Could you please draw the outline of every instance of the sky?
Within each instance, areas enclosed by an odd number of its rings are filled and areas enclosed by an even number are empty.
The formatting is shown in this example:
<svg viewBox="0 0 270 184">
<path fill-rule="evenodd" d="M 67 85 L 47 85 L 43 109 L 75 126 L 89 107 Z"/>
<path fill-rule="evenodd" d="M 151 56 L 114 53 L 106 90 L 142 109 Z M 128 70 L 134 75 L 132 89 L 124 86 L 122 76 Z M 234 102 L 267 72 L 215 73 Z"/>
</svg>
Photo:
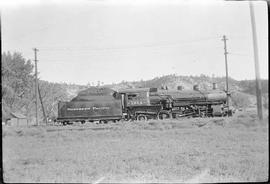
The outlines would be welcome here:
<svg viewBox="0 0 270 184">
<path fill-rule="evenodd" d="M 172 74 L 193 76 L 201 74 L 220 77 L 225 76 L 224 42 L 221 40 L 223 35 L 227 36 L 228 66 L 229 76 L 237 80 L 255 79 L 255 74 L 253 54 L 253 46 L 249 3 L 244 1 L 193 1 L 137 0 L 133 1 L 129 0 L 94 0 L 64 1 L 58 0 L 52 1 L 24 1 L 20 3 L 16 0 L 12 0 L 0 4 L 1 11 L 2 37 L 2 51 L 21 52 L 23 57 L 33 61 L 34 57 L 33 48 L 37 48 L 39 78 L 52 82 L 62 82 L 86 85 L 87 83 L 96 84 L 98 80 L 106 84 L 117 83 L 123 81 L 149 80 L 155 77 Z M 260 72 L 261 78 L 268 79 L 268 30 L 267 7 L 266 2 L 253 2 L 256 24 Z"/>
</svg>

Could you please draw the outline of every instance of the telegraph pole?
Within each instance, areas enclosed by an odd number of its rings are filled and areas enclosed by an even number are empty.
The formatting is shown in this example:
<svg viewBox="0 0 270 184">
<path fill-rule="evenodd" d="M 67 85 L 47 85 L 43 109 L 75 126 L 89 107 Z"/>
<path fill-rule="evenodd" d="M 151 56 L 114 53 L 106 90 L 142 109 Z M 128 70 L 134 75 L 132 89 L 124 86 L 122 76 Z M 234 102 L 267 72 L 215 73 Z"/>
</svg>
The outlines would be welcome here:
<svg viewBox="0 0 270 184">
<path fill-rule="evenodd" d="M 259 119 L 261 120 L 263 119 L 262 108 L 262 104 L 261 87 L 260 77 L 259 64 L 258 51 L 257 42 L 256 27 L 255 18 L 254 14 L 253 5 L 251 1 L 249 1 L 250 13 L 251 18 L 251 22 L 253 38 L 253 45 L 254 55 L 255 67 L 256 83 L 256 87 L 257 105 L 257 111 Z"/>
<path fill-rule="evenodd" d="M 33 48 L 35 57 L 34 62 L 35 60 L 35 93 L 36 101 L 35 99 L 36 105 L 36 124 L 39 125 L 38 118 L 38 87 L 37 72 L 37 53 L 38 49 L 37 48 Z"/>
<path fill-rule="evenodd" d="M 224 40 L 224 50 L 225 60 L 226 74 L 226 87 L 227 101 L 227 105 L 229 109 L 229 96 L 228 81 L 228 71 L 227 56 L 228 53 L 227 50 L 226 40 L 228 40 L 224 34 L 222 40 L 223 42 Z"/>
</svg>

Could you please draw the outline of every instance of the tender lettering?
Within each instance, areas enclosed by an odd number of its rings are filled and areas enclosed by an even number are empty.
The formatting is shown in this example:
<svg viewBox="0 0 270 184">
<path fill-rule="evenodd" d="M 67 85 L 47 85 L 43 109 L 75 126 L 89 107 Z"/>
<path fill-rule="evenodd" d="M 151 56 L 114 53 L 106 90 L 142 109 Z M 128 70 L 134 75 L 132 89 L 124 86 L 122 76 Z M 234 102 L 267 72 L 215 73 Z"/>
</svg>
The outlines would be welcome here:
<svg viewBox="0 0 270 184">
<path fill-rule="evenodd" d="M 68 111 L 80 111 L 95 110 L 107 110 L 111 108 L 109 107 L 97 107 L 93 106 L 95 107 L 91 107 L 79 108 L 67 108 Z"/>
<path fill-rule="evenodd" d="M 111 108 L 108 107 L 93 107 L 93 110 L 107 110 Z"/>
</svg>

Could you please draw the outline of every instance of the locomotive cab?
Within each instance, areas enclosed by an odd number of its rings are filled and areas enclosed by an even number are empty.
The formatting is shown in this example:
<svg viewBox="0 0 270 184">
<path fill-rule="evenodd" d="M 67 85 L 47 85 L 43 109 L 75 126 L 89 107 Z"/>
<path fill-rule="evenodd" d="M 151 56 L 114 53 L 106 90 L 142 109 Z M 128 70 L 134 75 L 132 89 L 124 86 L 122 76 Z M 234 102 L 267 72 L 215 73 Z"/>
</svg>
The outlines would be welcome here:
<svg viewBox="0 0 270 184">
<path fill-rule="evenodd" d="M 144 119 L 155 118 L 158 112 L 160 111 L 161 107 L 160 103 L 158 104 L 151 104 L 150 92 L 155 91 L 155 88 L 136 88 L 134 89 L 125 89 L 118 92 L 122 95 L 122 97 L 123 111 L 128 118 L 135 119 L 139 119 L 143 118 Z"/>
</svg>

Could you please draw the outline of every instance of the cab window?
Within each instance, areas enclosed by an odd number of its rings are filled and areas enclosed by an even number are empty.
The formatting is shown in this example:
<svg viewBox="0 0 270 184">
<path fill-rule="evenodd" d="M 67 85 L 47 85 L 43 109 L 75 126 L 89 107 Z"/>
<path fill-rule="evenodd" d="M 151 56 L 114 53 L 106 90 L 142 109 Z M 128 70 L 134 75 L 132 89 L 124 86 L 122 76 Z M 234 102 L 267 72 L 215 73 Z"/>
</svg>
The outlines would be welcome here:
<svg viewBox="0 0 270 184">
<path fill-rule="evenodd" d="M 133 100 L 138 97 L 138 94 L 129 94 L 127 95 L 128 99 L 129 100 Z"/>
</svg>

